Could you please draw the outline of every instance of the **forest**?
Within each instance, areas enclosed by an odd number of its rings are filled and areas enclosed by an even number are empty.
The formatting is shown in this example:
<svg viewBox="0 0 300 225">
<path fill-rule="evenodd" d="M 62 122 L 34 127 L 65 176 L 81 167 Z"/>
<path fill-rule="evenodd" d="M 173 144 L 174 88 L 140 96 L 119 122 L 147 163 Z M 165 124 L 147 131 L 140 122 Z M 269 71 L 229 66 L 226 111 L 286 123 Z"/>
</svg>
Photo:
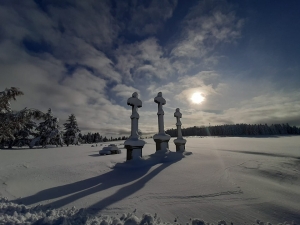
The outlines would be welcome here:
<svg viewBox="0 0 300 225">
<path fill-rule="evenodd" d="M 182 128 L 182 135 L 185 136 L 247 136 L 270 135 L 300 135 L 300 128 L 295 126 L 291 126 L 287 123 L 288 124 L 270 124 L 272 125 L 264 124 L 237 124 L 209 126 L 206 127 L 204 126 L 199 127 L 197 126 L 185 128 Z M 165 132 L 172 137 L 177 137 L 177 129 L 170 129 Z"/>
</svg>

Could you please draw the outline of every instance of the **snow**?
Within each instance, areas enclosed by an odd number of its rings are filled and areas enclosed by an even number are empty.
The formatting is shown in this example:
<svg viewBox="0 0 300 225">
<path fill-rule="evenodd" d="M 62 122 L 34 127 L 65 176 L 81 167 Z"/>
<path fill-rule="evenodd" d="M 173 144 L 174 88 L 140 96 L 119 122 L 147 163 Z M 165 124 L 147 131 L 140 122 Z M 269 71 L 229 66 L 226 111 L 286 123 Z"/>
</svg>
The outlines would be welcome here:
<svg viewBox="0 0 300 225">
<path fill-rule="evenodd" d="M 170 150 L 155 152 L 155 142 L 151 139 L 147 139 L 143 151 L 143 158 L 139 158 L 126 162 L 126 149 L 121 148 L 122 154 L 103 156 L 99 156 L 98 151 L 103 147 L 93 148 L 87 145 L 40 149 L 32 149 L 24 148 L 9 150 L 0 150 L 0 209 L 0 223 L 9 223 L 13 224 L 38 221 L 40 225 L 44 223 L 53 224 L 83 224 L 141 224 L 144 219 L 150 224 L 158 224 L 166 222 L 177 224 L 203 224 L 204 221 L 216 224 L 223 224 L 222 220 L 229 224 L 248 224 L 268 222 L 275 224 L 285 222 L 299 224 L 300 220 L 300 141 L 299 136 L 274 137 L 260 138 L 235 137 L 217 138 L 211 137 L 203 138 L 193 137 L 187 138 L 186 152 L 175 152 L 175 145 L 170 141 Z M 111 143 L 119 144 L 124 142 L 116 142 Z"/>
</svg>

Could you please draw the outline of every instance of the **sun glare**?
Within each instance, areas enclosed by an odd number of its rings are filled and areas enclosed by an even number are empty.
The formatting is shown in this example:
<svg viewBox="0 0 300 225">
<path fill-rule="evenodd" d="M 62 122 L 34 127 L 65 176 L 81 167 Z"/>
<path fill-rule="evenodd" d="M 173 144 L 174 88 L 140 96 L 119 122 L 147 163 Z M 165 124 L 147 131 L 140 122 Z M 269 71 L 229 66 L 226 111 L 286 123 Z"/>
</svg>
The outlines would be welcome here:
<svg viewBox="0 0 300 225">
<path fill-rule="evenodd" d="M 203 97 L 201 93 L 197 92 L 193 94 L 191 98 L 192 102 L 196 104 L 199 104 L 203 102 L 205 98 Z"/>
</svg>

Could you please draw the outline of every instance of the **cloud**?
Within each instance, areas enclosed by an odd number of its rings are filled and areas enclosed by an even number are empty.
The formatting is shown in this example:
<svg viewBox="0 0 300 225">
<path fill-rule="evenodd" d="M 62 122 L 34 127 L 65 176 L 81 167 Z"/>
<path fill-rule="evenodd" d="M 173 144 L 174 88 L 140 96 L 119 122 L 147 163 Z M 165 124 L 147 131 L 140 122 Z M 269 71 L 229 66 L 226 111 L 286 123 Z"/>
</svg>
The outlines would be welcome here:
<svg viewBox="0 0 300 225">
<path fill-rule="evenodd" d="M 282 88 L 278 88 L 273 81 L 263 77 L 250 79 L 240 78 L 225 78 L 221 73 L 214 71 L 203 71 L 191 76 L 185 76 L 161 86 L 155 85 L 149 86 L 148 90 L 150 94 L 154 96 L 157 92 L 162 91 L 165 98 L 168 99 L 167 104 L 164 106 L 166 127 L 172 126 L 172 114 L 175 108 L 179 107 L 183 115 L 183 123 L 185 127 L 205 125 L 231 124 L 238 123 L 282 123 L 289 122 L 292 124 L 299 124 L 299 97 L 300 92 L 297 90 L 286 90 Z M 193 104 L 190 98 L 194 92 L 201 92 L 206 97 L 202 104 Z M 145 102 L 153 102 L 152 98 Z"/>
<path fill-rule="evenodd" d="M 82 68 L 76 68 L 71 74 L 67 74 L 67 72 L 63 62 L 46 53 L 37 57 L 28 53 L 23 51 L 23 49 L 11 42 L 1 42 L 0 49 L 5 49 L 9 54 L 5 55 L 1 55 L 0 65 L 3 76 L 1 76 L 1 89 L 13 86 L 19 87 L 23 91 L 25 95 L 18 98 L 16 102 L 12 102 L 12 108 L 16 110 L 26 107 L 31 108 L 36 108 L 45 112 L 48 108 L 52 108 L 54 116 L 59 117 L 62 124 L 69 114 L 74 113 L 83 132 L 88 131 L 93 131 L 102 132 L 102 129 L 108 127 L 115 129 L 121 124 L 126 124 L 127 118 L 130 114 L 129 110 L 121 106 L 113 104 L 107 95 L 107 81 L 95 75 L 86 69 Z"/>
<path fill-rule="evenodd" d="M 192 76 L 183 76 L 172 82 L 169 82 L 165 85 L 157 86 L 159 85 L 150 85 L 147 89 L 151 95 L 156 95 L 158 92 L 163 91 L 164 96 L 173 100 L 170 101 L 176 101 L 176 103 L 186 107 L 191 107 L 192 104 L 191 97 L 193 93 L 198 92 L 202 93 L 203 96 L 206 97 L 210 95 L 218 95 L 216 89 L 220 82 L 219 80 L 218 80 L 220 76 L 217 72 L 213 71 L 202 71 Z"/>
<path fill-rule="evenodd" d="M 8 2 L 0 6 L 0 10 L 1 26 L 3 33 L 2 38 L 10 40 L 14 42 L 19 42 L 25 37 L 29 37 L 35 39 L 39 39 L 42 37 L 48 37 L 48 39 L 56 38 L 53 28 L 55 25 L 51 19 L 47 15 L 40 11 L 34 1 L 22 1 L 17 5 L 12 2 Z"/>
<path fill-rule="evenodd" d="M 126 33 L 133 34 L 138 36 L 153 35 L 163 28 L 164 22 L 172 16 L 174 10 L 177 5 L 177 0 L 156 0 L 145 2 L 147 1 L 135 1 L 116 1 L 116 6 L 115 10 L 116 16 L 119 20 L 120 26 L 124 29 Z"/>
<path fill-rule="evenodd" d="M 112 91 L 116 93 L 117 96 L 120 96 L 124 98 L 128 98 L 132 96 L 131 95 L 135 92 L 137 92 L 139 95 L 140 98 L 140 94 L 138 89 L 128 86 L 121 84 L 119 84 L 117 85 L 111 89 Z"/>
<path fill-rule="evenodd" d="M 202 1 L 195 7 L 194 7 L 186 17 L 183 23 L 184 27 L 181 40 L 176 48 L 172 52 L 173 55 L 178 57 L 185 56 L 192 58 L 193 57 L 200 57 L 204 56 L 207 52 L 211 51 L 218 43 L 223 42 L 230 42 L 234 40 L 240 36 L 240 31 L 243 21 L 236 18 L 234 11 L 231 10 L 230 6 L 224 1 Z"/>
<path fill-rule="evenodd" d="M 107 57 L 105 53 L 97 49 L 93 46 L 89 44 L 84 40 L 76 37 L 70 37 L 62 42 L 60 46 L 56 46 L 54 50 L 54 56 L 68 64 L 74 67 L 80 66 L 84 67 L 88 67 L 94 70 L 94 74 L 103 77 L 108 80 L 120 83 L 122 81 L 122 77 L 120 73 L 118 73 L 114 67 L 113 61 Z"/>
<path fill-rule="evenodd" d="M 246 104 L 241 107 L 230 108 L 222 111 L 215 112 L 211 111 L 199 110 L 196 109 L 192 110 L 188 110 L 182 109 L 183 118 L 182 121 L 185 127 L 198 126 L 204 125 L 206 126 L 210 125 L 231 124 L 243 123 L 252 124 L 262 124 L 269 123 L 267 124 L 284 123 L 290 123 L 290 125 L 294 125 L 299 126 L 300 122 L 299 116 L 300 102 L 297 98 L 299 98 L 300 92 L 293 95 L 287 93 L 285 99 L 282 103 L 283 98 L 280 100 L 270 96 L 259 96 L 253 99 L 249 100 Z M 255 101 L 259 101 L 258 105 L 254 105 L 258 102 Z M 277 96 L 280 98 L 281 96 Z"/>
<path fill-rule="evenodd" d="M 109 4 L 105 1 L 93 1 L 88 3 L 80 1 L 71 1 L 61 4 L 54 2 L 45 2 L 44 5 L 46 12 L 40 10 L 39 6 L 32 1 L 20 3 L 17 8 L 12 4 L 8 4 L 1 8 L 3 23 L 4 38 L 10 40 L 30 53 L 37 56 L 42 50 L 47 51 L 56 58 L 73 65 L 79 64 L 91 67 L 100 75 L 117 82 L 121 82 L 121 75 L 114 70 L 112 60 L 108 58 L 103 51 L 111 45 L 117 36 L 117 29 L 109 10 Z"/>
<path fill-rule="evenodd" d="M 111 44 L 115 37 L 117 28 L 113 26 L 107 2 L 103 1 L 89 4 L 78 1 L 73 1 L 68 4 L 58 5 L 54 2 L 44 6 L 44 11 L 39 8 L 40 6 L 31 1 L 20 3 L 17 8 L 12 4 L 1 5 L 0 10 L 3 23 L 0 47 L 1 89 L 13 86 L 18 87 L 26 94 L 12 104 L 14 109 L 20 109 L 26 107 L 39 109 L 43 111 L 52 108 L 54 115 L 64 121 L 71 112 L 75 114 L 80 125 L 88 130 L 100 130 L 105 127 L 113 126 L 117 124 L 124 124 L 123 118 L 129 114 L 124 107 L 112 103 L 107 94 L 107 84 L 112 81 L 121 83 L 121 75 L 115 70 L 112 62 L 101 49 L 106 48 Z M 41 51 L 45 44 L 49 45 L 49 51 Z M 68 71 L 69 66 L 73 71 Z M 68 64 L 68 69 L 64 66 Z"/>
<path fill-rule="evenodd" d="M 149 86 L 147 89 L 150 93 L 151 95 L 155 95 L 156 96 L 159 91 L 160 93 L 163 89 L 163 93 L 166 94 L 174 93 L 174 90 L 175 92 L 176 88 L 178 88 L 174 82 L 169 82 L 169 83 L 165 85 L 159 86 L 155 84 Z"/>
<path fill-rule="evenodd" d="M 103 79 L 95 76 L 88 71 L 84 69 L 77 69 L 72 75 L 65 78 L 61 83 L 64 87 L 65 88 L 69 88 L 73 90 L 73 91 L 77 91 L 83 93 L 89 100 L 93 100 L 94 104 L 107 104 L 108 102 L 106 99 L 106 81 Z"/>
<path fill-rule="evenodd" d="M 153 78 L 166 79 L 172 75 L 173 70 L 168 59 L 164 57 L 163 49 L 157 42 L 156 38 L 148 38 L 146 40 L 127 45 L 123 45 L 118 48 L 115 53 L 117 61 L 116 67 L 120 73 L 124 74 L 123 82 L 128 83 L 138 80 L 140 82 L 153 79 Z"/>
<path fill-rule="evenodd" d="M 183 73 L 196 66 L 199 66 L 199 60 L 201 59 L 200 63 L 205 64 L 216 64 L 219 57 L 214 51 L 219 43 L 229 43 L 234 41 L 240 37 L 243 20 L 237 18 L 230 5 L 225 1 L 210 1 L 206 0 L 199 2 L 198 5 L 191 9 L 188 15 L 187 15 L 182 23 L 182 29 L 179 40 L 174 44 L 171 53 L 172 60 L 173 64 L 177 70 Z M 198 60 L 196 64 L 194 60 Z"/>
<path fill-rule="evenodd" d="M 47 13 L 51 19 L 55 22 L 56 26 L 56 30 L 60 32 L 63 36 L 74 37 L 85 40 L 89 44 L 98 48 L 106 48 L 111 45 L 116 38 L 118 34 L 119 29 L 116 22 L 112 16 L 110 12 L 110 1 L 78 1 L 64 1 L 64 7 L 58 2 L 49 2 L 49 5 L 47 7 Z"/>
<path fill-rule="evenodd" d="M 294 124 L 299 125 L 300 123 L 299 115 L 300 107 L 300 92 L 289 92 L 277 91 L 272 93 L 261 95 L 255 97 L 246 101 L 243 101 L 242 105 L 238 108 L 230 108 L 223 113 L 233 118 L 235 122 L 240 122 L 244 121 L 248 123 L 280 123 L 292 121 Z"/>
</svg>

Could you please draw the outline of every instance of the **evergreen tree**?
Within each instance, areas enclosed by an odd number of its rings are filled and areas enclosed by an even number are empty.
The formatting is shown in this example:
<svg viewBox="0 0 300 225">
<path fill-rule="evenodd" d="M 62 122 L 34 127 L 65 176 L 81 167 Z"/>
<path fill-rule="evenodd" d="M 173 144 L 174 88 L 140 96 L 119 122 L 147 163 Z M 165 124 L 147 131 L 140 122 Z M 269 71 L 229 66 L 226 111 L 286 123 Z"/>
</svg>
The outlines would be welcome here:
<svg viewBox="0 0 300 225">
<path fill-rule="evenodd" d="M 23 129 L 22 129 L 18 132 L 15 135 L 15 140 L 13 144 L 15 146 L 21 147 L 25 145 L 31 146 L 30 145 L 31 139 L 37 135 L 35 130 L 37 126 L 35 122 L 34 121 L 30 121 L 24 125 Z"/>
<path fill-rule="evenodd" d="M 78 127 L 78 126 L 75 115 L 73 114 L 71 114 L 68 119 L 66 123 L 64 124 L 65 130 L 64 136 L 64 140 L 67 146 L 69 146 L 69 144 L 73 144 L 78 145 L 79 143 L 79 138 L 80 130 Z"/>
<path fill-rule="evenodd" d="M 36 142 L 39 142 L 44 148 L 48 144 L 53 144 L 57 145 L 59 144 L 63 147 L 62 132 L 59 131 L 59 124 L 58 126 L 59 119 L 54 117 L 53 117 L 51 109 L 49 108 L 47 113 L 46 113 L 44 117 L 44 121 L 39 123 L 38 127 L 36 129 L 38 132 L 37 137 L 31 141 L 30 146 L 30 148 L 34 146 Z"/>
<path fill-rule="evenodd" d="M 47 113 L 45 114 L 44 121 L 39 123 L 38 128 L 37 126 L 36 130 L 39 131 L 39 135 L 45 137 L 43 136 L 48 136 L 49 133 L 53 130 L 57 129 L 58 127 L 58 119 L 54 117 L 53 117 L 51 109 L 49 108 Z"/>
<path fill-rule="evenodd" d="M 34 109 L 28 109 L 26 108 L 20 111 L 13 112 L 10 106 L 10 100 L 16 100 L 17 96 L 23 95 L 23 92 L 18 89 L 19 88 L 12 87 L 11 88 L 7 88 L 2 92 L 0 92 L 0 142 L 3 147 L 5 143 L 11 148 L 14 144 L 14 143 L 18 142 L 17 138 L 19 137 L 18 133 L 24 129 L 28 131 L 32 129 L 34 123 L 31 119 L 40 119 L 45 115 L 41 111 Z"/>
<path fill-rule="evenodd" d="M 103 142 L 107 142 L 108 140 L 106 137 L 106 135 L 103 139 Z"/>
</svg>

